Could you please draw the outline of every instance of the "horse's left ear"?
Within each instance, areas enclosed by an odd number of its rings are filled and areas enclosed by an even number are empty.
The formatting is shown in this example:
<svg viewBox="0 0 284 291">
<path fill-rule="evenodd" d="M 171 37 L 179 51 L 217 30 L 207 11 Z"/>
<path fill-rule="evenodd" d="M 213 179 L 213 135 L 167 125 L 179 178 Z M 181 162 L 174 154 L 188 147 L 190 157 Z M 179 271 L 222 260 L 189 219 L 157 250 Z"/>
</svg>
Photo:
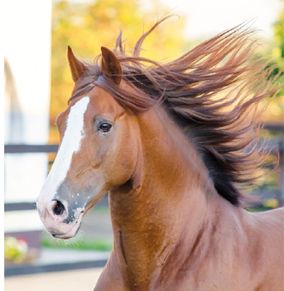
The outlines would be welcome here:
<svg viewBox="0 0 284 291">
<path fill-rule="evenodd" d="M 115 55 L 112 51 L 105 47 L 101 47 L 102 59 L 101 67 L 103 75 L 112 80 L 113 80 L 118 86 L 121 81 L 122 77 L 122 70 L 119 61 Z"/>
</svg>

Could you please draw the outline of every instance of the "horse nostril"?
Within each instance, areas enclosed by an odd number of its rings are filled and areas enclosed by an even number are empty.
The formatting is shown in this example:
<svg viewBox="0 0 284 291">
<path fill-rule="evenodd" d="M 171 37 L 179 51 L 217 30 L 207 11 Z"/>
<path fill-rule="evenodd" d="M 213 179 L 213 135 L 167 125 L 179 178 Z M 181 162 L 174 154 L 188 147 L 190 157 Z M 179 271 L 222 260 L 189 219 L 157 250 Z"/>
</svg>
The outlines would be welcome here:
<svg viewBox="0 0 284 291">
<path fill-rule="evenodd" d="M 58 216 L 63 214 L 65 210 L 65 208 L 63 204 L 59 201 L 57 200 L 53 200 L 55 203 L 52 210 L 53 210 L 53 213 Z"/>
</svg>

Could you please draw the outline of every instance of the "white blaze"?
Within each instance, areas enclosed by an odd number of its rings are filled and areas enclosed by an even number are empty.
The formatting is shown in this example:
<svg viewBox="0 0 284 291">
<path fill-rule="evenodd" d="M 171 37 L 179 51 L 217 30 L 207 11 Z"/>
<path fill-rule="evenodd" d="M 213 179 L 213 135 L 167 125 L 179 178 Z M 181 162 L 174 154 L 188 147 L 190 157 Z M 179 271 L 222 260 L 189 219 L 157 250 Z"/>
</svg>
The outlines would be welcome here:
<svg viewBox="0 0 284 291">
<path fill-rule="evenodd" d="M 41 191 L 38 201 L 38 206 L 42 206 L 47 202 L 51 201 L 56 193 L 59 187 L 66 177 L 70 167 L 72 160 L 73 154 L 77 152 L 80 148 L 81 142 L 84 136 L 84 115 L 88 106 L 90 98 L 87 96 L 81 99 L 71 107 L 67 120 L 66 129 L 58 152 L 52 167 L 45 183 Z"/>
</svg>

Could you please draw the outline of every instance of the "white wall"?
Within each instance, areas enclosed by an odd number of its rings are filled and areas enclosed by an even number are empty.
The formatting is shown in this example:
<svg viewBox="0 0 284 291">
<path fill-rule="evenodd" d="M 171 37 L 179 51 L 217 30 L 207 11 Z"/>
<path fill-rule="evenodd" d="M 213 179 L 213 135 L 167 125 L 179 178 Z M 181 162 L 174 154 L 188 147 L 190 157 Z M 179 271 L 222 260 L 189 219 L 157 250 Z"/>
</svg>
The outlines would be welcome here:
<svg viewBox="0 0 284 291">
<path fill-rule="evenodd" d="M 4 56 L 8 63 L 12 73 L 16 90 L 13 94 L 17 96 L 17 109 L 13 108 L 10 96 L 5 95 L 5 143 L 11 143 L 44 144 L 48 142 L 48 137 L 50 70 L 51 25 L 51 20 L 52 0 L 46 0 L 42 1 L 36 0 L 8 0 L 4 2 L 4 19 L 3 24 L 5 25 L 4 34 L 2 45 L 4 44 Z M 30 154 L 18 155 L 5 155 L 5 201 L 33 201 L 35 200 L 47 174 L 47 156 L 44 154 Z M 36 213 L 32 213 L 30 218 L 35 216 L 35 219 L 29 219 L 29 224 L 37 221 Z M 9 219 L 6 219 L 6 228 L 9 228 Z M 11 121 L 11 114 L 14 114 L 12 123 Z"/>
</svg>

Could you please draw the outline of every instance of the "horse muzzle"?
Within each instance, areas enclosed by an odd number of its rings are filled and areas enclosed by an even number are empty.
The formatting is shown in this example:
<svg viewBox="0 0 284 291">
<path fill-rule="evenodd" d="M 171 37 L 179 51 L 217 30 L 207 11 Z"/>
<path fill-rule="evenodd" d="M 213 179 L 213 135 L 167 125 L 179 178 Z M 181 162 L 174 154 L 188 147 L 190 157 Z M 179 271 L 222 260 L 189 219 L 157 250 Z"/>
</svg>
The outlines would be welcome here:
<svg viewBox="0 0 284 291">
<path fill-rule="evenodd" d="M 84 212 L 84 208 L 77 208 L 74 210 L 67 206 L 65 202 L 54 199 L 49 202 L 43 204 L 39 199 L 37 202 L 37 209 L 39 213 L 41 220 L 48 231 L 53 237 L 63 239 L 67 239 L 75 236 L 79 229 Z"/>
</svg>

